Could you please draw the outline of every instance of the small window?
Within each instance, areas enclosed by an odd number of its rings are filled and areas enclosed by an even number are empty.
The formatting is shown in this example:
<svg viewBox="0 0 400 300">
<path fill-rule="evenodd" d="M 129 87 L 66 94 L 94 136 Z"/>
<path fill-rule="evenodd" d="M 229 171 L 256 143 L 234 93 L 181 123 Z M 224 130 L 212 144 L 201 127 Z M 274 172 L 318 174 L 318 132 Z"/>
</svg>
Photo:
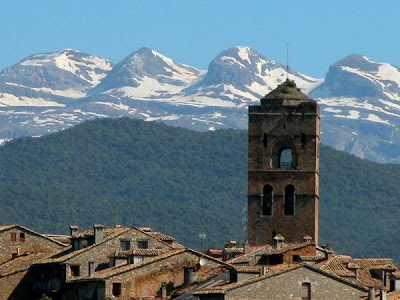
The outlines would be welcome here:
<svg viewBox="0 0 400 300">
<path fill-rule="evenodd" d="M 21 242 L 25 242 L 25 233 L 21 232 L 19 235 L 19 241 Z"/>
<path fill-rule="evenodd" d="M 301 135 L 301 143 L 303 149 L 306 145 L 306 136 L 303 132 Z"/>
<path fill-rule="evenodd" d="M 284 213 L 286 215 L 295 215 L 296 196 L 295 189 L 293 185 L 287 185 L 285 189 L 285 194 Z"/>
<path fill-rule="evenodd" d="M 122 251 L 126 251 L 130 250 L 131 246 L 130 248 L 130 241 L 128 240 L 121 240 L 121 242 L 120 246 Z"/>
<path fill-rule="evenodd" d="M 112 288 L 112 293 L 114 297 L 119 297 L 121 294 L 121 283 L 113 283 Z"/>
<path fill-rule="evenodd" d="M 268 137 L 267 133 L 264 133 L 263 142 L 264 147 L 267 147 L 268 145 Z"/>
<path fill-rule="evenodd" d="M 81 248 L 80 246 L 81 249 L 84 248 L 88 247 L 88 240 L 86 239 L 82 239 L 81 242 Z"/>
<path fill-rule="evenodd" d="M 94 265 L 94 261 L 89 261 L 88 264 L 88 274 L 89 276 L 93 276 L 93 275 L 95 271 Z"/>
<path fill-rule="evenodd" d="M 263 190 L 262 205 L 262 215 L 268 216 L 272 216 L 273 214 L 273 210 L 274 194 L 272 186 L 268 185 L 265 185 Z"/>
<path fill-rule="evenodd" d="M 300 299 L 305 300 L 311 300 L 311 284 L 309 283 L 303 283 L 302 286 L 301 296 L 302 298 Z"/>
<path fill-rule="evenodd" d="M 293 261 L 296 262 L 301 262 L 301 258 L 300 255 L 296 254 L 294 255 L 293 256 Z"/>
<path fill-rule="evenodd" d="M 141 249 L 147 249 L 148 247 L 148 241 L 146 240 L 142 241 L 138 241 L 138 248 Z"/>
<path fill-rule="evenodd" d="M 70 268 L 71 272 L 71 276 L 74 277 L 79 277 L 80 275 L 80 266 L 78 265 L 71 265 Z"/>
<path fill-rule="evenodd" d="M 11 234 L 11 242 L 16 242 L 17 238 L 16 240 L 16 234 L 17 233 L 13 232 Z"/>
</svg>

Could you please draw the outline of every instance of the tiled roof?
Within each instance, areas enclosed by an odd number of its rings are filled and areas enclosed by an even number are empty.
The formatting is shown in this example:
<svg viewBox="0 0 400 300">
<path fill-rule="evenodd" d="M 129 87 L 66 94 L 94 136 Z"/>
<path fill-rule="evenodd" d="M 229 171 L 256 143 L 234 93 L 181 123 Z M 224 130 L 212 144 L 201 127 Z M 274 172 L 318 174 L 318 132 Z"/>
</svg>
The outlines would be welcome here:
<svg viewBox="0 0 400 300">
<path fill-rule="evenodd" d="M 106 228 L 108 234 L 104 236 L 103 240 L 100 242 L 78 250 L 73 251 L 72 246 L 70 246 L 64 250 L 54 255 L 40 261 L 39 263 L 41 264 L 54 263 L 58 263 L 67 261 L 67 260 L 76 256 L 106 242 L 130 230 L 132 230 L 132 228 L 128 227 L 120 227 L 116 228 L 112 228 L 112 230 L 107 230 Z"/>
<path fill-rule="evenodd" d="M 176 239 L 168 235 L 158 232 L 147 232 L 145 231 L 147 234 L 159 240 L 167 242 L 171 242 L 175 240 Z"/>
<path fill-rule="evenodd" d="M 337 255 L 325 262 L 323 262 L 317 265 L 321 269 L 336 275 L 346 277 L 355 277 L 355 273 L 352 267 L 350 266 L 354 265 L 358 266 L 357 278 L 356 282 L 365 287 L 382 287 L 384 283 L 380 279 L 375 277 L 371 274 L 371 270 L 377 270 L 382 269 L 388 271 L 398 271 L 397 267 L 394 263 L 392 259 L 380 258 L 376 259 L 372 258 L 360 259 L 354 259 L 349 256 Z"/>
<path fill-rule="evenodd" d="M 300 268 L 304 267 L 321 274 L 332 278 L 341 282 L 359 289 L 364 291 L 368 290 L 361 286 L 352 282 L 341 278 L 328 272 L 323 271 L 307 264 L 287 265 L 289 264 L 282 264 L 267 268 L 266 274 L 261 276 L 255 277 L 234 283 L 231 283 L 226 285 L 218 286 L 208 289 L 198 291 L 194 292 L 194 295 L 209 294 L 223 294 L 227 291 L 251 284 L 265 279 L 271 277 L 275 276 Z"/>
<path fill-rule="evenodd" d="M 148 265 L 159 261 L 178 254 L 182 253 L 186 251 L 186 249 L 181 249 L 179 250 L 171 250 L 165 253 L 146 260 L 144 260 L 138 263 L 112 267 L 113 268 L 109 268 L 99 271 L 95 273 L 95 276 L 86 278 L 89 280 L 94 279 L 104 279 L 117 275 Z"/>
<path fill-rule="evenodd" d="M 7 230 L 16 226 L 16 224 L 11 224 L 9 225 L 1 225 L 0 228 L 0 232 Z"/>
<path fill-rule="evenodd" d="M 244 253 L 244 248 L 240 248 L 233 247 L 229 248 L 224 248 L 223 252 L 224 251 L 226 253 L 237 253 L 241 254 Z"/>
<path fill-rule="evenodd" d="M 325 255 L 317 255 L 313 256 L 311 255 L 312 256 L 304 255 L 300 255 L 301 262 L 302 261 L 308 262 L 307 261 L 311 262 L 315 262 L 322 261 L 326 259 Z"/>
<path fill-rule="evenodd" d="M 70 240 L 71 236 L 67 235 L 50 234 L 42 234 L 45 236 L 49 238 L 60 242 L 67 245 L 70 244 Z"/>
<path fill-rule="evenodd" d="M 271 245 L 265 245 L 261 247 L 253 248 L 254 250 L 250 251 L 250 252 L 243 255 L 241 255 L 229 260 L 226 262 L 233 263 L 242 263 L 246 262 L 252 257 L 264 255 L 281 254 L 283 254 L 289 251 L 290 251 L 303 248 L 314 244 L 309 242 L 305 242 L 303 243 L 283 243 L 280 248 L 274 247 Z"/>
<path fill-rule="evenodd" d="M 125 251 L 119 251 L 111 255 L 113 257 L 127 257 L 132 255 L 145 256 L 156 256 L 172 250 L 160 249 L 131 249 L 133 250 Z"/>
<path fill-rule="evenodd" d="M 390 300 L 400 300 L 400 291 L 395 291 L 387 293 L 387 298 L 385 299 Z"/>
<path fill-rule="evenodd" d="M 239 273 L 260 273 L 260 266 L 234 266 L 234 269 Z"/>
<path fill-rule="evenodd" d="M 117 232 L 119 232 L 122 230 L 130 229 L 132 227 L 123 226 L 125 227 L 120 227 L 104 228 L 103 231 L 103 238 L 108 238 L 108 237 L 113 235 Z M 71 237 L 73 238 L 82 238 L 93 237 L 94 235 L 94 230 L 92 229 L 88 230 L 86 230 L 75 234 Z"/>
<path fill-rule="evenodd" d="M 218 263 L 223 267 L 232 268 L 232 266 L 207 255 L 204 255 L 194 250 L 188 248 L 184 248 L 180 249 L 176 249 L 170 250 L 164 253 L 150 258 L 134 264 L 130 264 L 117 266 L 109 268 L 96 272 L 94 276 L 76 280 L 81 281 L 101 280 L 105 279 L 121 274 L 152 264 L 163 260 L 170 257 L 186 252 L 190 252 L 196 255 L 200 258 L 201 257 Z"/>
<path fill-rule="evenodd" d="M 211 255 L 222 256 L 223 254 L 223 250 L 219 249 L 209 249 L 208 251 Z"/>
<path fill-rule="evenodd" d="M 6 261 L 0 264 L 0 278 L 3 277 L 23 271 L 27 270 L 32 264 L 49 255 L 48 253 L 24 253 L 24 254 L 17 256 Z"/>
</svg>

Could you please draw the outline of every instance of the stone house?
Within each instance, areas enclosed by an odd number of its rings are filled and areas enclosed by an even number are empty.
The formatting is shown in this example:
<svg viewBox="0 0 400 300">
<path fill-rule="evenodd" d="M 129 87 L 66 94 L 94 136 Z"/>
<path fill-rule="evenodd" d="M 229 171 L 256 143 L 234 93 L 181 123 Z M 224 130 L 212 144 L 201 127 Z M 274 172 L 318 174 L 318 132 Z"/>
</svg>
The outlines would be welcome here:
<svg viewBox="0 0 400 300">
<path fill-rule="evenodd" d="M 31 265 L 47 256 L 61 249 L 65 249 L 68 245 L 69 240 L 65 243 L 34 231 L 18 224 L 0 226 L 0 299 L 23 299 L 23 296 L 28 286 L 27 274 Z"/>
<path fill-rule="evenodd" d="M 43 292 L 57 300 L 64 292 L 67 283 L 73 280 L 88 277 L 101 270 L 108 268 L 110 264 L 110 255 L 123 251 L 128 251 L 138 249 L 145 249 L 170 250 L 182 248 L 180 244 L 176 243 L 172 237 L 144 229 L 131 226 L 126 227 L 118 226 L 111 228 L 105 228 L 101 225 L 94 225 L 93 230 L 84 231 L 79 233 L 76 226 L 71 226 L 71 246 L 35 264 L 31 267 L 30 272 L 35 279 L 32 285 L 32 294 L 40 296 Z"/>
<path fill-rule="evenodd" d="M 398 289 L 398 282 L 396 282 L 396 274 L 400 274 L 398 268 L 392 259 L 382 258 L 354 258 L 344 255 L 336 255 L 331 258 L 315 265 L 320 269 L 340 277 L 344 278 L 367 288 L 373 288 L 376 290 L 392 291 Z"/>
<path fill-rule="evenodd" d="M 234 283 L 202 290 L 196 291 L 193 294 L 201 300 L 222 300 L 226 299 L 233 300 L 265 300 L 288 299 L 298 299 L 339 300 L 357 300 L 368 292 L 367 288 L 315 267 L 308 264 L 304 264 L 291 265 L 281 264 L 270 269 L 266 274 L 256 277 Z"/>
<path fill-rule="evenodd" d="M 285 243 L 284 238 L 280 235 L 275 237 L 274 244 L 272 245 L 263 245 L 251 248 L 249 252 L 229 260 L 226 262 L 236 265 L 248 265 L 246 266 L 261 265 L 268 266 L 270 265 L 298 263 L 303 261 L 322 260 L 326 259 L 326 254 L 318 247 L 313 243 L 311 239 L 306 238 L 302 243 Z"/>
<path fill-rule="evenodd" d="M 0 226 L 0 262 L 7 260 L 11 258 L 16 255 L 24 253 L 48 253 L 52 252 L 56 249 L 61 249 L 69 245 L 57 240 L 36 232 L 30 229 L 20 225 L 16 224 L 9 225 Z"/>
<path fill-rule="evenodd" d="M 165 299 L 170 296 L 173 291 L 190 285 L 196 282 L 203 282 L 211 277 L 226 271 L 230 266 L 216 259 L 209 257 L 190 249 L 168 250 L 162 254 L 134 263 L 124 264 L 105 269 L 85 278 L 71 280 L 67 285 L 66 293 L 63 299 L 67 300 L 94 299 L 155 299 L 162 296 Z"/>
</svg>

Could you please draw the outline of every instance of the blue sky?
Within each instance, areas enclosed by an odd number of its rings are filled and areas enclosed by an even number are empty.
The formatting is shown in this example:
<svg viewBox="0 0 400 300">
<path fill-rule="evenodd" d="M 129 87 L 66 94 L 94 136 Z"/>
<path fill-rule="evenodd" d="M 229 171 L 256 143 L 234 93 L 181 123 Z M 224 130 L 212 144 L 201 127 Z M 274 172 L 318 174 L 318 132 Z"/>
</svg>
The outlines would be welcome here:
<svg viewBox="0 0 400 300">
<path fill-rule="evenodd" d="M 209 63 L 219 52 L 236 45 L 246 45 L 279 62 L 286 63 L 286 42 L 290 46 L 289 62 L 292 68 L 310 76 L 323 77 L 331 64 L 349 54 L 364 54 L 374 60 L 388 62 L 400 67 L 400 0 L 379 1 L 365 0 L 306 1 L 228 0 L 197 1 L 191 0 L 172 1 L 164 0 L 157 1 L 149 0 L 112 1 L 98 0 L 14 1 L 2 1 L 0 13 L 0 69 L 7 67 L 32 54 L 70 48 L 105 57 L 116 63 L 132 52 L 143 46 L 148 46 L 177 61 L 205 69 Z"/>
</svg>

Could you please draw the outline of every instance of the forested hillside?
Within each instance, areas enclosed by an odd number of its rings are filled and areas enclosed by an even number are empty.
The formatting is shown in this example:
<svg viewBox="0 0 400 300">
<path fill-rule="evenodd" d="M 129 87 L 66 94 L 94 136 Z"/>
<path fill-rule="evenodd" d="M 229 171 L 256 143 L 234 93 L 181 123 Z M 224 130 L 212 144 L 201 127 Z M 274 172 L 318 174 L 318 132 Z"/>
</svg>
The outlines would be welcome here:
<svg viewBox="0 0 400 300">
<path fill-rule="evenodd" d="M 90 121 L 64 131 L 39 138 L 22 138 L 8 143 L 0 149 L 0 223 L 18 223 L 42 232 L 67 233 L 69 224 L 79 224 L 81 228 L 91 227 L 94 223 L 150 226 L 176 237 L 181 243 L 198 248 L 198 234 L 201 230 L 207 233 L 207 245 L 221 245 L 229 238 L 243 239 L 244 234 L 242 221 L 247 200 L 247 132 L 230 130 L 202 133 L 155 123 L 122 118 Z M 327 147 L 321 147 L 321 192 L 320 235 L 322 244 L 329 243 L 336 251 L 359 256 L 388 256 L 400 259 L 397 249 L 400 244 L 400 238 L 395 234 L 400 226 L 400 165 L 382 165 L 369 162 Z"/>
</svg>

